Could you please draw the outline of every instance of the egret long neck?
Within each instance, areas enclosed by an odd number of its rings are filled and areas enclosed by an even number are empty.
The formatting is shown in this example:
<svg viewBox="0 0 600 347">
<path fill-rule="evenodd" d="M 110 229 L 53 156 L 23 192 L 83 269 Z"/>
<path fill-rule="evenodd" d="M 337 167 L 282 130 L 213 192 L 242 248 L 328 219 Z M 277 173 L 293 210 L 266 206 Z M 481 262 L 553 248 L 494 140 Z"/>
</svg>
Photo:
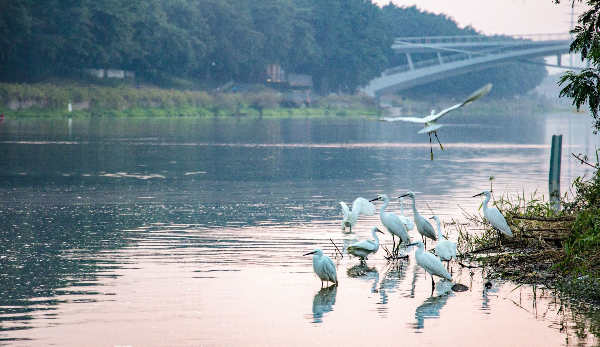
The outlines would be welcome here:
<svg viewBox="0 0 600 347">
<path fill-rule="evenodd" d="M 420 216 L 417 210 L 416 206 L 416 202 L 414 198 L 412 197 L 411 197 L 413 205 L 412 208 L 413 206 L 413 211 L 414 217 L 412 218 L 416 219 Z"/>
<path fill-rule="evenodd" d="M 438 240 L 440 241 L 444 240 L 441 229 L 441 227 L 439 219 L 437 221 L 436 219 L 438 231 Z"/>
<path fill-rule="evenodd" d="M 483 203 L 483 207 L 484 213 L 488 210 L 488 202 L 490 201 L 491 195 L 487 195 L 486 193 L 486 197 Z"/>
<path fill-rule="evenodd" d="M 373 229 L 372 234 L 375 241 L 376 247 L 377 250 L 379 247 L 379 242 L 380 242 L 378 237 L 377 234 L 376 230 L 374 230 Z"/>
<path fill-rule="evenodd" d="M 415 252 L 415 258 L 418 257 L 419 257 L 423 254 L 424 250 L 424 246 L 420 245 Z"/>
<path fill-rule="evenodd" d="M 389 203 L 389 199 L 384 199 L 383 205 L 381 206 L 380 211 L 380 216 L 383 216 L 385 214 L 385 210 L 387 207 Z"/>
</svg>

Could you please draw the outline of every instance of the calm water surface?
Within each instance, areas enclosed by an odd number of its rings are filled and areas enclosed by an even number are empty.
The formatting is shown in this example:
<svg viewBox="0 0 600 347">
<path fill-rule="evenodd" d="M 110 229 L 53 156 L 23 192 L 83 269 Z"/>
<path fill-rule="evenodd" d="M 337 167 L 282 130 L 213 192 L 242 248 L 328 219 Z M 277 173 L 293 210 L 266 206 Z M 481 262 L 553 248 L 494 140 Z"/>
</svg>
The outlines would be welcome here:
<svg viewBox="0 0 600 347">
<path fill-rule="evenodd" d="M 380 225 L 378 215 L 361 219 L 350 235 L 341 233 L 339 200 L 350 203 L 359 195 L 370 199 L 381 193 L 395 198 L 409 190 L 417 192 L 417 205 L 422 214 L 437 213 L 443 221 L 464 220 L 461 208 L 476 214 L 482 199 L 470 197 L 489 187 L 492 174 L 495 193 L 547 194 L 551 135 L 563 134 L 562 191 L 567 192 L 573 177 L 592 173 L 572 159 L 571 153 L 593 154 L 600 138 L 591 134 L 589 115 L 565 114 L 542 116 L 453 116 L 439 134 L 445 150 L 434 147 L 435 161 L 430 162 L 428 136 L 417 134 L 419 126 L 373 122 L 363 119 L 260 120 L 246 119 L 135 119 L 7 120 L 0 128 L 0 343 L 19 346 L 123 346 L 320 345 L 445 344 L 468 346 L 497 345 L 560 346 L 597 344 L 598 319 L 578 314 L 545 290 L 496 282 L 489 291 L 483 285 L 485 273 L 453 266 L 453 280 L 471 288 L 465 292 L 454 292 L 442 281 L 432 295 L 430 280 L 416 264 L 411 249 L 409 261 L 388 265 L 382 251 L 370 257 L 366 268 L 358 269 L 359 261 L 346 255 L 336 260 L 340 286 L 323 289 L 305 253 L 319 246 L 333 256 L 333 240 L 339 247 L 370 236 L 370 226 Z M 391 236 L 384 235 L 381 243 L 391 247 Z M 394 200 L 390 205 L 397 212 L 400 205 Z M 451 226 L 446 229 L 455 240 Z"/>
</svg>

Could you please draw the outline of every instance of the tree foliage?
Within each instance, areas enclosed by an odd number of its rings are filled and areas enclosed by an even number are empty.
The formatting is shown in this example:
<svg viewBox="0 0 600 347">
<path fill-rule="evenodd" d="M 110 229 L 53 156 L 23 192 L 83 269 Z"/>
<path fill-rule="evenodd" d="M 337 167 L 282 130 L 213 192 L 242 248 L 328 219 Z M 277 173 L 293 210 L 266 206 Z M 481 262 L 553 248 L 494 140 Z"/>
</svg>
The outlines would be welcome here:
<svg viewBox="0 0 600 347">
<path fill-rule="evenodd" d="M 583 105 L 587 103 L 594 119 L 594 134 L 600 129 L 600 116 L 598 113 L 600 106 L 600 0 L 579 0 L 590 8 L 578 17 L 578 25 L 570 33 L 575 34 L 575 38 L 570 47 L 570 52 L 580 52 L 582 61 L 587 59 L 593 67 L 585 69 L 578 73 L 571 71 L 566 72 L 559 80 L 559 84 L 565 86 L 560 93 L 560 97 L 565 96 L 573 99 L 573 103 L 578 109 Z M 554 1 L 559 4 L 560 0 Z M 573 4 L 577 0 L 572 0 Z"/>
<path fill-rule="evenodd" d="M 398 63 L 398 58 L 391 49 L 393 38 L 403 36 L 478 35 L 472 27 L 461 28 L 449 17 L 420 11 L 415 7 L 398 7 L 391 4 L 380 8 L 368 0 L 72 0 L 0 0 L 0 81 L 24 82 L 45 81 L 47 77 L 64 74 L 75 69 L 97 68 L 133 70 L 139 76 L 150 78 L 165 76 L 214 85 L 232 80 L 247 82 L 266 81 L 266 65 L 278 63 L 285 71 L 312 75 L 318 92 L 353 92 L 386 69 Z M 495 69 L 496 81 L 505 82 L 506 94 L 519 93 L 537 79 L 531 77 L 534 67 L 519 68 L 517 73 L 511 73 L 515 67 L 508 66 Z M 464 84 L 465 92 L 471 92 L 474 77 L 463 76 L 460 83 L 453 79 L 436 85 L 437 93 L 456 93 L 456 87 Z"/>
</svg>

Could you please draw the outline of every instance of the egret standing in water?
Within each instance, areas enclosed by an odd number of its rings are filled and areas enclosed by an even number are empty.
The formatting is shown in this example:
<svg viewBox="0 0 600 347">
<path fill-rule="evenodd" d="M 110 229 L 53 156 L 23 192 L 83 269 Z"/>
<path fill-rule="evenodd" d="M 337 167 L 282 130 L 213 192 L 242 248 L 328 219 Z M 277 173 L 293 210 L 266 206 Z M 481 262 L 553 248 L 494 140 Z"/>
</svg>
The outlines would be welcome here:
<svg viewBox="0 0 600 347">
<path fill-rule="evenodd" d="M 405 226 L 408 232 L 414 228 L 414 224 L 413 223 L 410 219 L 405 216 L 403 208 L 403 197 L 400 197 L 400 201 L 401 207 L 400 217 L 399 217 Z"/>
<path fill-rule="evenodd" d="M 418 248 L 415 253 L 415 258 L 418 265 L 422 267 L 425 271 L 431 275 L 432 281 L 432 292 L 435 287 L 435 283 L 433 279 L 433 275 L 452 281 L 452 278 L 450 274 L 443 265 L 440 259 L 431 253 L 427 252 L 424 252 L 424 245 L 422 241 L 418 241 L 410 244 L 408 246 L 416 245 Z"/>
<path fill-rule="evenodd" d="M 411 191 L 408 192 L 400 197 L 400 198 L 408 196 L 412 199 L 413 209 L 413 218 L 416 225 L 418 231 L 422 236 L 423 240 L 426 245 L 426 237 L 430 237 L 433 241 L 437 239 L 435 231 L 432 226 L 427 219 L 421 216 L 418 212 L 416 207 L 415 194 Z"/>
<path fill-rule="evenodd" d="M 313 269 L 322 282 L 322 288 L 323 286 L 323 281 L 332 282 L 338 285 L 336 269 L 334 263 L 331 258 L 324 254 L 321 249 L 318 248 L 313 251 L 303 255 L 303 256 L 314 254 L 312 262 L 313 262 Z"/>
<path fill-rule="evenodd" d="M 345 202 L 340 202 L 342 209 L 343 213 L 342 230 L 345 230 L 346 227 L 349 227 L 351 234 L 352 230 L 352 227 L 356 224 L 359 214 L 367 215 L 370 216 L 374 214 L 375 210 L 374 204 L 363 198 L 359 196 L 353 203 L 352 210 L 351 212 Z"/>
<path fill-rule="evenodd" d="M 379 248 L 379 239 L 376 233 L 384 233 L 376 227 L 372 227 L 372 235 L 375 240 L 365 240 L 356 242 L 352 244 L 347 247 L 347 251 L 348 253 L 358 257 L 362 260 L 366 260 L 369 254 L 373 254 L 377 252 Z"/>
<path fill-rule="evenodd" d="M 496 207 L 492 207 L 488 208 L 488 203 L 491 198 L 491 192 L 486 190 L 472 197 L 474 197 L 485 195 L 485 199 L 483 205 L 484 216 L 492 226 L 494 228 L 508 237 L 513 237 L 511 230 L 507 223 L 505 217 L 501 213 Z M 498 242 L 500 239 L 500 234 L 498 234 Z"/>
<path fill-rule="evenodd" d="M 387 117 L 379 118 L 380 121 L 386 121 L 390 122 L 395 121 L 403 121 L 424 124 L 424 128 L 417 133 L 428 133 L 430 140 L 430 145 L 431 159 L 433 162 L 433 157 L 431 133 L 433 133 L 438 141 L 443 151 L 443 147 L 437 136 L 437 130 L 443 126 L 442 124 L 437 124 L 437 120 L 444 115 L 449 112 L 469 104 L 487 94 L 492 88 L 492 84 L 488 84 L 471 94 L 465 101 L 464 101 L 443 110 L 436 114 L 435 110 L 432 110 L 430 115 L 422 118 L 412 117 L 395 117 L 391 118 Z"/>
<path fill-rule="evenodd" d="M 448 262 L 448 266 L 451 259 L 454 258 L 456 261 L 457 253 L 457 246 L 455 242 L 445 239 L 443 236 L 441 228 L 440 221 L 437 215 L 435 215 L 429 219 L 433 219 L 437 222 L 438 234 L 438 242 L 435 247 L 435 252 L 438 257 L 442 260 Z"/>
<path fill-rule="evenodd" d="M 398 248 L 402 242 L 410 243 L 410 238 L 406 229 L 400 218 L 394 213 L 385 211 L 389 203 L 389 198 L 385 195 L 380 195 L 376 198 L 369 201 L 383 200 L 383 204 L 380 209 L 380 219 L 382 223 L 390 233 L 393 239 L 393 252 L 397 253 L 397 248 L 395 244 L 394 236 L 398 236 L 400 238 Z"/>
</svg>

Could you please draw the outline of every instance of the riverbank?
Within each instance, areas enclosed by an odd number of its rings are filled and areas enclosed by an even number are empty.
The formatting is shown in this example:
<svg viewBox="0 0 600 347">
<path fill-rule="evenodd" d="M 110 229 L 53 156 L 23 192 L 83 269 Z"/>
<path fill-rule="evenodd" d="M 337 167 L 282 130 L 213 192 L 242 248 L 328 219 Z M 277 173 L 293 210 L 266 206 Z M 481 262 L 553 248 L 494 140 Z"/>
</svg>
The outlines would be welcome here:
<svg viewBox="0 0 600 347">
<path fill-rule="evenodd" d="M 128 86 L 111 87 L 107 86 L 61 86 L 50 84 L 14 84 L 0 83 L 0 111 L 18 117 L 135 117 L 139 116 L 160 117 L 187 116 L 251 116 L 256 117 L 333 115 L 337 116 L 354 115 L 377 115 L 378 110 L 374 99 L 367 96 L 353 95 L 329 96 L 310 99 L 307 94 L 302 94 L 304 99 L 302 103 L 290 103 L 289 96 L 270 90 L 243 93 L 225 92 L 207 93 L 203 91 L 187 91 L 152 88 L 136 88 Z"/>
<path fill-rule="evenodd" d="M 480 215 L 466 215 L 472 226 L 484 229 L 480 235 L 467 234 L 465 225 L 456 225 L 460 235 L 458 242 L 464 261 L 477 263 L 489 270 L 490 277 L 502 278 L 517 283 L 547 286 L 566 294 L 574 300 L 600 307 L 600 180 L 597 170 L 590 179 L 577 178 L 573 184 L 573 198 L 567 200 L 565 195 L 562 200 L 562 210 L 557 212 L 552 208 L 552 204 L 542 197 L 532 196 L 501 197 L 495 205 L 502 211 L 515 237 L 509 238 L 503 236 L 498 240 L 498 235 Z"/>
<path fill-rule="evenodd" d="M 290 96 L 271 90 L 238 93 L 224 92 L 184 91 L 180 90 L 123 86 L 85 86 L 46 84 L 16 84 L 0 83 L 0 112 L 15 117 L 165 117 L 192 116 L 235 116 L 264 117 L 299 116 L 303 117 L 324 116 L 374 116 L 382 114 L 390 114 L 396 116 L 419 116 L 428 114 L 432 108 L 443 109 L 460 101 L 456 100 L 437 99 L 425 101 L 419 100 L 410 100 L 392 96 L 377 104 L 377 99 L 364 95 L 337 95 L 314 97 L 303 96 L 305 100 L 301 103 L 290 103 Z M 486 98 L 485 102 L 476 102 L 458 111 L 463 113 L 476 115 L 505 113 L 522 114 L 531 114 L 555 111 L 553 107 L 538 96 L 511 100 Z M 555 110 L 564 112 L 564 108 L 557 108 Z"/>
</svg>

